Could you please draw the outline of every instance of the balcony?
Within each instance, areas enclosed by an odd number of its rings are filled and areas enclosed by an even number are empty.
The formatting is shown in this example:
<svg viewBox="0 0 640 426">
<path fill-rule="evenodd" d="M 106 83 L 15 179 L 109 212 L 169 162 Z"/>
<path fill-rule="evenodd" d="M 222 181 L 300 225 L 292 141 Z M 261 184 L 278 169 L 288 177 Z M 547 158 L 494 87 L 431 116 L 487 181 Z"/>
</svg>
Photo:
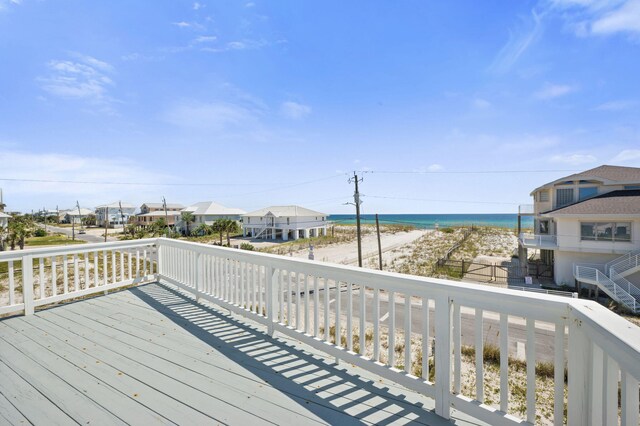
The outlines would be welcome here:
<svg viewBox="0 0 640 426">
<path fill-rule="evenodd" d="M 639 424 L 640 329 L 595 302 L 367 270 L 160 238 L 135 241 L 0 253 L 0 283 L 3 289 L 0 314 L 21 315 L 0 319 L 0 416 L 10 423 L 28 422 L 39 424 L 80 422 L 107 423 L 226 423 L 339 424 L 386 423 L 455 424 L 533 424 L 542 412 L 542 393 L 551 400 L 551 422 L 572 424 Z M 524 360 L 524 388 L 511 386 L 513 362 L 508 356 L 519 352 Z M 536 376 L 536 361 L 547 361 L 555 368 L 543 386 Z M 498 365 L 489 364 L 483 352 L 487 344 L 494 344 L 500 355 Z M 492 378 L 499 384 L 499 399 L 489 398 Z M 463 357 L 469 347 L 476 349 L 470 362 Z M 474 381 L 464 381 L 469 370 Z M 514 403 L 524 391 L 522 403 Z"/>
<path fill-rule="evenodd" d="M 531 216 L 535 214 L 534 204 L 523 204 L 518 206 L 518 214 L 522 216 Z"/>
<path fill-rule="evenodd" d="M 519 240 L 522 245 L 527 248 L 542 249 L 553 249 L 557 248 L 557 239 L 556 235 L 537 234 L 527 233 L 520 233 Z"/>
</svg>

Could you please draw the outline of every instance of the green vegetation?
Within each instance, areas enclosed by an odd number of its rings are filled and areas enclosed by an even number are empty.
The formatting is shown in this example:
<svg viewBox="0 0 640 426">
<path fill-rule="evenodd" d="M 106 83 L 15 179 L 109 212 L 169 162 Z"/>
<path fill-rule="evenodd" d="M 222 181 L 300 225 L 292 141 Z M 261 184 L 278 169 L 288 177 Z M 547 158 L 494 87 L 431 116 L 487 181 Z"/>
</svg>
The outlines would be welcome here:
<svg viewBox="0 0 640 426">
<path fill-rule="evenodd" d="M 243 243 L 240 245 L 240 249 L 245 250 L 251 251 L 255 250 L 255 247 L 251 244 L 247 243 Z"/>
<path fill-rule="evenodd" d="M 42 246 L 61 245 L 65 245 L 82 244 L 86 242 L 79 240 L 72 240 L 66 236 L 61 234 L 49 235 L 43 236 L 36 236 L 26 239 L 26 246 L 31 247 Z"/>
</svg>

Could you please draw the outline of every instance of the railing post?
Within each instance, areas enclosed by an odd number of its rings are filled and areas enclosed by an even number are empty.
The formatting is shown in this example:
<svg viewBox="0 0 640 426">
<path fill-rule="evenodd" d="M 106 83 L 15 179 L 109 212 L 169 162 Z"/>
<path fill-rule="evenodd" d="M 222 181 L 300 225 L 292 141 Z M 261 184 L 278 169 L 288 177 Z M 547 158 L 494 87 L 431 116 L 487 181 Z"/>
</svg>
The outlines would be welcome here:
<svg viewBox="0 0 640 426">
<path fill-rule="evenodd" d="M 33 256 L 28 255 L 22 257 L 22 266 L 23 288 L 24 312 L 25 315 L 30 315 L 34 314 L 33 281 Z"/>
<path fill-rule="evenodd" d="M 451 303 L 449 299 L 446 295 L 441 295 L 435 298 L 435 371 L 436 375 L 435 380 L 435 408 L 436 414 L 446 419 L 450 418 L 451 358 Z"/>
<path fill-rule="evenodd" d="M 567 421 L 567 425 L 582 425 L 589 424 L 590 418 L 590 396 L 592 392 L 590 380 L 590 359 L 592 351 L 589 341 L 583 329 L 580 321 L 574 317 L 570 317 L 569 326 L 567 368 L 568 366 L 568 388 Z"/>
<path fill-rule="evenodd" d="M 159 280 L 162 276 L 164 271 L 163 269 L 164 265 L 163 264 L 163 247 L 159 239 L 156 242 L 157 265 L 156 279 Z"/>
<path fill-rule="evenodd" d="M 201 257 L 202 257 L 200 252 L 196 252 L 195 269 L 195 285 L 196 301 L 199 302 L 201 298 L 202 290 L 204 287 L 202 282 L 203 276 Z"/>
<path fill-rule="evenodd" d="M 270 266 L 266 266 L 266 272 L 265 282 L 266 288 L 266 301 L 267 307 L 266 312 L 268 328 L 267 333 L 273 337 L 274 333 L 274 324 L 276 320 L 275 313 L 275 307 L 277 303 L 277 275 L 275 270 Z"/>
</svg>

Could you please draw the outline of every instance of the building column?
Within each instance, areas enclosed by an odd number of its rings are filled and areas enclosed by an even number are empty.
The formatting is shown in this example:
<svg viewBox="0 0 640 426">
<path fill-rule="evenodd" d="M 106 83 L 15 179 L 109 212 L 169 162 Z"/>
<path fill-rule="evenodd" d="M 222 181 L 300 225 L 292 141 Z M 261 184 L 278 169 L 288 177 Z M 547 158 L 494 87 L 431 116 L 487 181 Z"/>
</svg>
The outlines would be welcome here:
<svg viewBox="0 0 640 426">
<path fill-rule="evenodd" d="M 322 236 L 327 236 L 327 228 L 326 226 L 322 228 Z"/>
<path fill-rule="evenodd" d="M 311 236 L 310 235 L 309 229 L 304 229 L 303 232 L 304 238 L 307 239 Z"/>
<path fill-rule="evenodd" d="M 282 237 L 283 241 L 288 241 L 288 234 L 289 230 L 285 228 L 285 229 L 282 230 Z"/>
<path fill-rule="evenodd" d="M 271 239 L 274 240 L 276 239 L 276 229 L 274 228 L 272 229 L 271 230 Z"/>
<path fill-rule="evenodd" d="M 243 232 L 243 238 L 247 236 L 247 231 L 245 227 L 242 228 Z"/>
<path fill-rule="evenodd" d="M 296 227 L 296 229 L 294 229 L 293 234 L 293 238 L 294 240 L 298 240 L 299 238 L 299 231 Z"/>
</svg>

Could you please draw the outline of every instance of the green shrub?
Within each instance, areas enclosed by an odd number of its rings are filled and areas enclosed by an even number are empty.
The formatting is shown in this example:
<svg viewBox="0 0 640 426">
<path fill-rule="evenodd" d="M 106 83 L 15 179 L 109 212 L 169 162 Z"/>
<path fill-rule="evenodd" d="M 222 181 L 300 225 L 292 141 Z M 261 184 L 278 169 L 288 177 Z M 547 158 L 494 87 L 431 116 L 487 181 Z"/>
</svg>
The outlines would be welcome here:
<svg viewBox="0 0 640 426">
<path fill-rule="evenodd" d="M 39 228 L 35 230 L 34 235 L 36 237 L 43 237 L 47 236 L 47 232 L 43 229 Z"/>
<path fill-rule="evenodd" d="M 248 243 L 243 243 L 240 245 L 240 249 L 244 250 L 253 251 L 255 248 L 252 244 Z"/>
</svg>

